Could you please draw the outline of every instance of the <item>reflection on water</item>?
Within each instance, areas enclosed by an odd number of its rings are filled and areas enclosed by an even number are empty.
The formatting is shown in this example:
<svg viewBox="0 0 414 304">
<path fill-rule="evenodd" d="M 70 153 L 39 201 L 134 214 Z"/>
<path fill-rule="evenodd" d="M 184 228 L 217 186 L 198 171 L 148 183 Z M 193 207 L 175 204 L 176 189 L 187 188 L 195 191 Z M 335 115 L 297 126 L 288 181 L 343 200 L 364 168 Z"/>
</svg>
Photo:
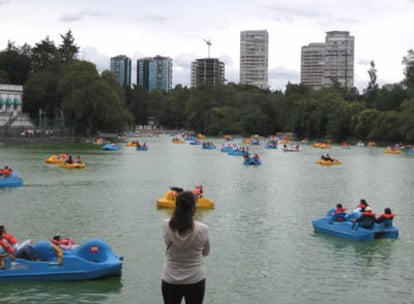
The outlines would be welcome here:
<svg viewBox="0 0 414 304">
<path fill-rule="evenodd" d="M 191 189 L 195 183 L 203 183 L 206 196 L 215 202 L 215 210 L 197 210 L 196 218 L 210 226 L 211 255 L 205 259 L 208 272 L 206 303 L 282 303 L 286 304 L 308 303 L 327 304 L 339 302 L 390 303 L 412 303 L 414 276 L 414 213 L 411 202 L 414 194 L 413 157 L 384 155 L 380 148 L 358 148 L 344 149 L 334 146 L 329 152 L 343 161 L 341 166 L 324 167 L 315 164 L 322 151 L 306 145 L 300 153 L 286 153 L 276 150 L 266 150 L 261 146 L 252 146 L 253 153 L 258 152 L 262 160 L 261 167 L 243 166 L 241 158 L 187 144 L 172 145 L 168 136 L 146 140 L 150 150 L 143 154 L 123 145 L 116 153 L 102 151 L 97 146 L 57 145 L 1 145 L 2 161 L 17 169 L 24 178 L 25 185 L 17 189 L 0 189 L 0 222 L 21 239 L 44 240 L 57 232 L 78 242 L 93 238 L 101 238 L 108 241 L 115 253 L 125 256 L 122 278 L 85 282 L 39 283 L 2 283 L 0 290 L 0 303 L 161 303 L 160 276 L 165 249 L 161 238 L 163 220 L 171 216 L 172 210 L 156 208 L 155 200 L 165 193 L 170 185 Z M 351 211 L 360 199 L 365 197 L 379 214 L 385 207 L 391 207 L 396 214 L 395 224 L 400 230 L 400 239 L 359 242 L 314 233 L 310 222 L 340 202 Z M 69 171 L 43 163 L 47 157 L 60 152 L 81 155 L 88 165 L 84 170 Z M 212 139 L 219 144 L 222 139 Z"/>
</svg>

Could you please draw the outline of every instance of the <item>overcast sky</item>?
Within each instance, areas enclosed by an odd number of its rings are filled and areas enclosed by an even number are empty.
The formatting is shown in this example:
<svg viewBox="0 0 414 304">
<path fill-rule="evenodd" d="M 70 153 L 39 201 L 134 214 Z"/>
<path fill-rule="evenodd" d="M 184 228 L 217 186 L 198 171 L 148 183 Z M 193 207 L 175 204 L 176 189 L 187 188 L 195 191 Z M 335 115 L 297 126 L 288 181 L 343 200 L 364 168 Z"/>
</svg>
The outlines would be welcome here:
<svg viewBox="0 0 414 304">
<path fill-rule="evenodd" d="M 211 40 L 210 57 L 217 58 L 225 63 L 225 78 L 232 82 L 239 83 L 240 30 L 267 30 L 269 34 L 269 84 L 272 90 L 284 90 L 287 83 L 300 83 L 301 47 L 312 42 L 324 42 L 327 31 L 349 31 L 355 38 L 355 85 L 360 91 L 366 88 L 369 78 L 367 71 L 371 60 L 375 61 L 379 85 L 399 82 L 404 78 L 402 60 L 409 49 L 414 49 L 414 0 L 349 0 L 345 1 L 325 0 L 208 0 L 120 0 L 114 1 L 94 0 L 0 0 L 0 49 L 5 50 L 8 40 L 20 46 L 26 43 L 33 46 L 49 36 L 57 46 L 62 42 L 60 35 L 72 30 L 76 45 L 80 47 L 82 59 L 95 63 L 100 72 L 110 67 L 110 57 L 122 54 L 132 58 L 133 75 L 136 69 L 136 59 L 144 57 L 167 56 L 173 59 L 173 84 L 190 85 L 190 65 L 195 58 L 207 58 L 208 48 L 204 39 Z"/>
</svg>

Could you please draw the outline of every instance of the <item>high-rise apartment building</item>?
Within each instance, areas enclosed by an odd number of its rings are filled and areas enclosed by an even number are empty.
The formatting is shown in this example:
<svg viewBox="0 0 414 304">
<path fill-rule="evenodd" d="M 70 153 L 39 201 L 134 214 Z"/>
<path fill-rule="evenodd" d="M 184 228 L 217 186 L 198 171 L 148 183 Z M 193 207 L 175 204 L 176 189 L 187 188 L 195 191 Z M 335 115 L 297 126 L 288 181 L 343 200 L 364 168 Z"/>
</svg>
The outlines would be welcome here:
<svg viewBox="0 0 414 304">
<path fill-rule="evenodd" d="M 168 57 L 157 56 L 153 57 L 144 58 L 137 60 L 137 85 L 145 88 L 148 90 L 159 89 L 168 92 L 172 90 L 172 59 Z"/>
<path fill-rule="evenodd" d="M 131 59 L 124 55 L 119 55 L 111 58 L 110 67 L 111 72 L 113 73 L 116 79 L 121 86 L 126 87 L 131 87 Z"/>
<path fill-rule="evenodd" d="M 330 31 L 326 33 L 325 43 L 311 43 L 307 46 L 302 47 L 301 64 L 301 83 L 312 87 L 315 89 L 319 89 L 323 87 L 329 87 L 336 83 L 345 88 L 352 88 L 354 84 L 354 37 L 350 35 L 348 31 Z"/>
<path fill-rule="evenodd" d="M 309 86 L 316 90 L 321 89 L 324 75 L 324 69 L 325 65 L 324 61 L 325 55 L 325 43 L 311 43 L 307 46 L 303 46 L 301 54 L 301 83 L 305 85 Z"/>
<path fill-rule="evenodd" d="M 253 30 L 251 31 L 241 31 L 240 36 L 240 84 L 244 84 L 253 85 L 263 89 L 268 89 L 268 32 L 265 30 Z"/>
<path fill-rule="evenodd" d="M 224 63 L 220 61 L 216 58 L 205 58 L 203 59 L 197 59 L 191 63 L 191 87 L 197 87 L 203 85 L 203 84 L 215 86 L 216 85 L 223 85 L 225 80 L 224 75 L 225 66 Z"/>
</svg>

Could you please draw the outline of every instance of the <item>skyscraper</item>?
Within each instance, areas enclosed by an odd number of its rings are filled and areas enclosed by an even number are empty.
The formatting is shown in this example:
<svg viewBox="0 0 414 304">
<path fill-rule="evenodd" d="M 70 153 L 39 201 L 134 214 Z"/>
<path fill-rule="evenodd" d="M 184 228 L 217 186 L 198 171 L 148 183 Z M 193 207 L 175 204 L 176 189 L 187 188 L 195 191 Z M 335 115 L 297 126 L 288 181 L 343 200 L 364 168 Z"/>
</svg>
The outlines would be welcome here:
<svg viewBox="0 0 414 304">
<path fill-rule="evenodd" d="M 111 64 L 110 69 L 111 71 L 114 75 L 119 84 L 124 87 L 131 87 L 131 59 L 124 55 L 119 55 L 111 58 Z"/>
<path fill-rule="evenodd" d="M 203 59 L 198 59 L 191 63 L 191 87 L 197 87 L 204 84 L 213 86 L 220 85 L 224 84 L 225 79 L 224 74 L 225 67 L 224 63 L 220 61 L 216 58 L 207 58 Z"/>
<path fill-rule="evenodd" d="M 305 85 L 309 86 L 316 90 L 322 89 L 322 81 L 324 76 L 325 58 L 325 43 L 311 43 L 307 46 L 303 46 L 301 53 L 301 83 Z"/>
<path fill-rule="evenodd" d="M 137 60 L 137 85 L 145 88 L 148 90 L 159 89 L 167 92 L 171 91 L 172 87 L 172 59 L 168 57 L 164 57 L 157 55 L 156 57 L 152 57 L 144 58 Z"/>
<path fill-rule="evenodd" d="M 311 43 L 307 46 L 302 46 L 301 59 L 301 83 L 317 90 L 323 87 L 329 87 L 337 83 L 342 87 L 348 88 L 352 88 L 354 84 L 354 37 L 349 35 L 348 31 L 330 31 L 326 33 L 325 43 Z"/>
<path fill-rule="evenodd" d="M 253 31 L 242 31 L 240 34 L 240 84 L 247 84 L 256 86 L 263 89 L 268 89 L 268 32 L 265 30 L 255 30 Z"/>
<path fill-rule="evenodd" d="M 349 32 L 345 31 L 328 31 L 326 37 L 325 42 L 326 46 L 325 57 L 325 63 L 324 76 L 322 86 L 331 86 L 334 82 L 338 82 L 343 87 L 348 88 L 352 88 L 354 83 L 354 37 L 349 35 Z"/>
</svg>

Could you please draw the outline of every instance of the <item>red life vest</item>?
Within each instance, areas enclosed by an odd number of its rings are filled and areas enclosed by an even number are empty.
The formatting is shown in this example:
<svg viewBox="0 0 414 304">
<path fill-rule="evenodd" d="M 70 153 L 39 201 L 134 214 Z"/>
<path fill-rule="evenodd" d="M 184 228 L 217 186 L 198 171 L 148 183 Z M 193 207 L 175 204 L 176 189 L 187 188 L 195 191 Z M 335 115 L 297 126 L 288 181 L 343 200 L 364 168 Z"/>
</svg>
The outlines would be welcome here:
<svg viewBox="0 0 414 304">
<path fill-rule="evenodd" d="M 387 214 L 386 213 L 382 214 L 379 218 L 386 219 L 393 219 L 395 216 L 395 214 L 391 213 L 392 214 Z"/>
<path fill-rule="evenodd" d="M 16 249 L 9 243 L 3 238 L 4 239 L 0 239 L 0 244 L 4 249 L 7 253 L 12 254 L 14 253 Z"/>
<path fill-rule="evenodd" d="M 11 243 L 9 244 L 13 245 L 17 243 L 17 238 L 16 238 L 12 235 L 4 231 L 3 234 L 3 238 L 9 242 L 7 243 Z"/>
<path fill-rule="evenodd" d="M 54 239 L 50 239 L 51 242 L 57 245 L 65 245 L 63 246 L 73 245 L 74 243 L 72 239 L 62 239 L 58 240 Z"/>
<path fill-rule="evenodd" d="M 374 212 L 370 211 L 363 211 L 362 214 L 362 216 L 370 216 L 375 217 L 376 214 Z"/>
<path fill-rule="evenodd" d="M 335 214 L 346 212 L 347 209 L 345 208 L 337 208 L 334 213 Z"/>
</svg>

